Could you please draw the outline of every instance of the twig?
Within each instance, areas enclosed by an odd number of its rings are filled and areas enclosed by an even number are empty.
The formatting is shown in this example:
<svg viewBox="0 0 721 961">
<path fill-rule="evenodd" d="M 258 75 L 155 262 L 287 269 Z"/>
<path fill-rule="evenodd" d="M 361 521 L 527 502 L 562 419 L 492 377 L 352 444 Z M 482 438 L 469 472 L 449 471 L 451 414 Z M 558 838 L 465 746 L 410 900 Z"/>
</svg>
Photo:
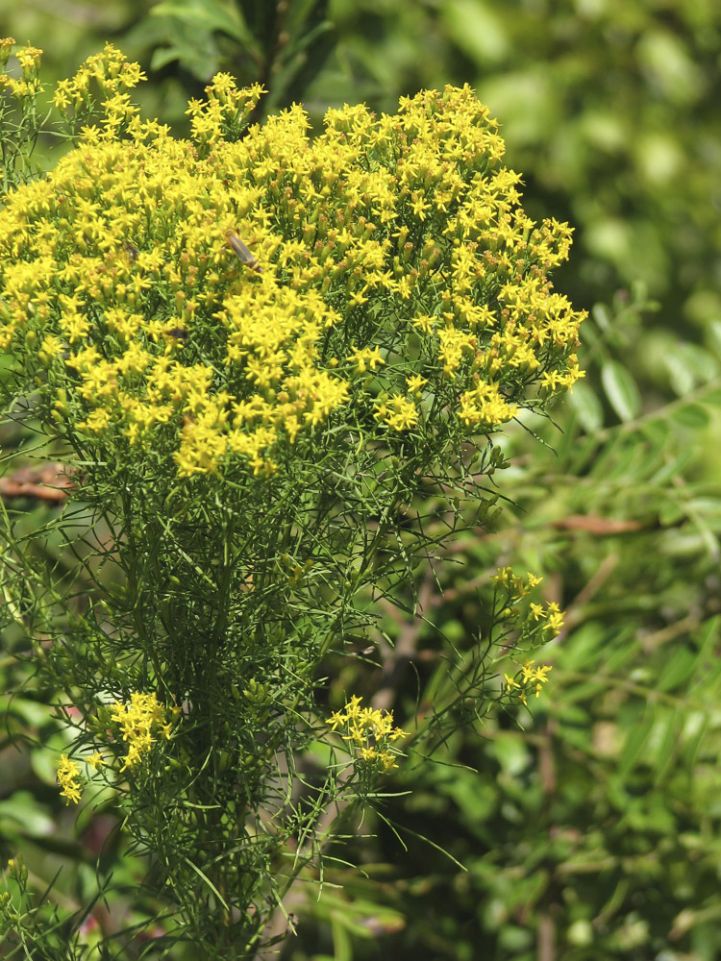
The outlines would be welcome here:
<svg viewBox="0 0 721 961">
<path fill-rule="evenodd" d="M 28 497 L 53 503 L 61 503 L 66 500 L 72 487 L 72 480 L 68 473 L 68 468 L 60 462 L 52 462 L 33 467 L 23 467 L 8 476 L 0 477 L 0 496 L 7 499 L 15 497 Z"/>
</svg>

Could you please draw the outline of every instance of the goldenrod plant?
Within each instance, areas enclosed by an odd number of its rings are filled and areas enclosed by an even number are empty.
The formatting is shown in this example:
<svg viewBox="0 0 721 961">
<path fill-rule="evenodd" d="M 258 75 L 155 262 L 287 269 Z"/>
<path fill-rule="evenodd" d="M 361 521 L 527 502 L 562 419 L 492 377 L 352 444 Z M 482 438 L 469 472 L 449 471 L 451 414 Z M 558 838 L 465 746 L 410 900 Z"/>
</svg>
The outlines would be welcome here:
<svg viewBox="0 0 721 961">
<path fill-rule="evenodd" d="M 23 626 L 37 674 L 53 691 L 71 737 L 58 762 L 58 784 L 68 804 L 115 803 L 135 850 L 147 858 L 146 888 L 156 905 L 124 932 L 89 941 L 84 923 L 93 906 L 74 914 L 32 898 L 25 873 L 15 866 L 3 907 L 10 957 L 176 957 L 251 958 L 272 948 L 284 896 L 309 864 L 321 864 L 335 813 L 375 800 L 376 783 L 422 743 L 426 751 L 463 717 L 481 716 L 493 700 L 539 694 L 549 670 L 528 660 L 528 652 L 561 629 L 559 606 L 530 599 L 538 579 L 503 570 L 493 583 L 486 626 L 469 659 L 448 668 L 448 686 L 434 697 L 434 711 L 400 717 L 348 690 L 344 705 L 328 701 L 326 675 L 332 657 L 366 657 L 379 599 L 403 605 L 417 573 L 452 536 L 463 504 L 481 522 L 497 499 L 494 474 L 506 464 L 493 435 L 526 411 L 541 412 L 581 376 L 576 355 L 582 313 L 552 288 L 548 273 L 567 258 L 572 230 L 553 219 L 534 224 L 521 207 L 520 176 L 503 165 L 504 145 L 496 122 L 467 86 L 402 98 L 396 115 L 376 115 L 362 105 L 330 109 L 316 137 L 300 104 L 249 125 L 262 91 L 219 73 L 188 109 L 191 138 L 178 140 L 163 124 L 142 118 L 130 92 L 144 76 L 109 45 L 54 89 L 57 127 L 71 145 L 50 171 L 9 188 L 0 211 L 0 338 L 4 412 L 28 437 L 20 455 L 33 457 L 33 437 L 62 464 L 71 495 L 43 529 L 28 531 L 4 513 L 3 585 L 7 616 Z M 35 545 L 50 537 L 64 541 L 62 571 L 36 563 Z M 429 535 L 413 497 L 432 492 L 445 533 Z M 519 651 L 517 675 L 493 676 L 494 645 L 503 640 L 504 653 Z M 10 75 L 3 88 L 27 113 L 32 92 Z M 36 72 L 38 53 L 19 49 L 13 62 Z"/>
</svg>

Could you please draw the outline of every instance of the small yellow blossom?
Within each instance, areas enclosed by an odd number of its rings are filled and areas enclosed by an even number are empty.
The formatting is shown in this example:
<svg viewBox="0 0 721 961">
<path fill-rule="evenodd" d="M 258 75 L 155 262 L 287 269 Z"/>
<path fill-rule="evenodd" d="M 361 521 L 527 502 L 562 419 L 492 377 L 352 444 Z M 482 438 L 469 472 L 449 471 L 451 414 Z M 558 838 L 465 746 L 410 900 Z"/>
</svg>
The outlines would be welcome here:
<svg viewBox="0 0 721 961">
<path fill-rule="evenodd" d="M 564 613 L 556 602 L 551 602 L 546 606 L 539 603 L 531 603 L 530 610 L 535 621 L 545 620 L 544 629 L 550 631 L 554 634 L 558 634 L 562 630 L 564 622 Z"/>
<path fill-rule="evenodd" d="M 501 587 L 505 587 L 510 595 L 518 599 L 522 598 L 529 594 L 529 592 L 542 583 L 543 578 L 528 571 L 525 576 L 514 574 L 513 569 L 509 567 L 505 567 L 498 570 L 493 578 L 493 582 Z M 540 617 L 543 609 L 541 605 L 532 603 L 530 606 L 532 613 L 537 609 L 536 620 Z"/>
<path fill-rule="evenodd" d="M 406 384 L 407 388 L 410 393 L 419 393 L 427 382 L 427 379 L 417 374 L 416 375 L 412 375 L 406 378 Z"/>
<path fill-rule="evenodd" d="M 379 404 L 376 413 L 376 418 L 395 431 L 403 431 L 416 425 L 418 421 L 418 410 L 411 399 L 398 395 L 390 398 L 384 403 Z"/>
<path fill-rule="evenodd" d="M 79 803 L 81 796 L 80 769 L 79 765 L 70 759 L 66 754 L 62 754 L 58 763 L 57 770 L 57 779 L 61 789 L 59 794 L 66 799 L 66 803 Z"/>
<path fill-rule="evenodd" d="M 127 743 L 127 751 L 121 771 L 137 766 L 148 753 L 157 739 L 155 735 L 160 733 L 163 738 L 169 739 L 172 732 L 167 720 L 167 710 L 157 699 L 155 693 L 132 692 L 129 703 L 117 702 L 111 708 L 111 720 L 120 726 L 122 739 Z"/>
<path fill-rule="evenodd" d="M 560 610 L 559 605 L 555 602 L 550 602 L 546 610 L 547 623 L 548 629 L 557 634 L 562 630 L 564 622 L 564 612 Z"/>
<path fill-rule="evenodd" d="M 359 373 L 376 370 L 378 366 L 384 364 L 384 360 L 379 347 L 367 348 L 356 348 L 352 353 L 350 358 L 355 365 L 356 369 Z"/>
<path fill-rule="evenodd" d="M 423 334 L 427 335 L 433 332 L 436 322 L 436 318 L 426 315 L 417 315 L 412 322 L 414 327 Z"/>
<path fill-rule="evenodd" d="M 386 772 L 397 766 L 397 751 L 391 748 L 391 744 L 408 736 L 406 731 L 394 726 L 392 712 L 363 706 L 361 697 L 353 695 L 343 709 L 332 714 L 328 722 L 332 731 L 340 730 L 342 738 L 361 761 L 378 765 L 382 771 Z"/>
<path fill-rule="evenodd" d="M 522 668 L 522 676 L 523 684 L 527 686 L 533 686 L 535 696 L 539 698 L 543 685 L 547 684 L 548 675 L 552 669 L 550 665 L 535 666 L 533 661 L 527 661 Z"/>
<path fill-rule="evenodd" d="M 533 693 L 538 699 L 544 686 L 547 682 L 549 673 L 553 668 L 549 665 L 536 666 L 532 660 L 527 660 L 517 675 L 504 674 L 504 685 L 506 692 L 512 695 L 516 695 L 521 702 L 526 706 L 528 694 Z"/>
</svg>

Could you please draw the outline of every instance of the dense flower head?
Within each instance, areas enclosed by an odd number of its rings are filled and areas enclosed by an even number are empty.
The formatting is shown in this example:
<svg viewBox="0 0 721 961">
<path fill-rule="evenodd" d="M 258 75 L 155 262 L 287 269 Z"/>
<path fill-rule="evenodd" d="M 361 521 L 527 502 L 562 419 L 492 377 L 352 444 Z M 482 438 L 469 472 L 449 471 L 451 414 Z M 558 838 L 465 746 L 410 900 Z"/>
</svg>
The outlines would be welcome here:
<svg viewBox="0 0 721 961">
<path fill-rule="evenodd" d="M 398 751 L 392 746 L 398 741 L 406 737 L 408 733 L 394 725 L 393 712 L 382 709 L 362 706 L 362 698 L 354 694 L 341 711 L 332 713 L 328 723 L 332 731 L 340 731 L 343 739 L 359 761 L 386 772 L 398 766 L 397 761 Z"/>
<path fill-rule="evenodd" d="M 562 630 L 565 616 L 563 611 L 561 611 L 558 604 L 553 601 L 546 605 L 538 603 L 531 603 L 530 608 L 530 612 L 534 620 L 543 622 L 544 629 L 554 635 L 556 635 Z"/>
<path fill-rule="evenodd" d="M 505 567 L 499 569 L 493 577 L 493 582 L 498 588 L 507 592 L 508 596 L 512 598 L 519 599 L 528 595 L 531 591 L 542 583 L 544 578 L 527 571 L 525 575 L 516 575 L 511 567 Z"/>
<path fill-rule="evenodd" d="M 62 754 L 57 766 L 57 780 L 60 787 L 60 795 L 66 799 L 66 803 L 79 803 L 81 796 L 80 768 L 78 764 L 69 758 L 66 754 Z"/>
<path fill-rule="evenodd" d="M 149 752 L 159 735 L 167 740 L 171 734 L 171 726 L 167 709 L 159 701 L 154 693 L 133 692 L 128 703 L 117 702 L 111 707 L 110 718 L 119 727 L 122 739 L 127 744 L 127 750 L 121 770 L 136 767 Z"/>
<path fill-rule="evenodd" d="M 127 93 L 142 80 L 146 79 L 137 63 L 128 62 L 120 50 L 108 42 L 102 52 L 89 57 L 74 77 L 59 81 L 56 85 L 53 97 L 53 105 L 66 112 L 77 112 L 82 115 L 99 100 L 106 115 L 106 124 L 112 132 L 114 126 L 113 122 L 108 125 L 108 119 L 118 113 L 118 107 L 124 104 L 129 117 L 138 113 L 130 104 Z"/>
<path fill-rule="evenodd" d="M 544 686 L 552 669 L 551 665 L 536 665 L 533 660 L 528 660 L 522 666 L 519 672 L 514 675 L 504 674 L 504 684 L 506 692 L 517 697 L 526 706 L 529 693 L 534 694 L 536 698 L 540 697 Z"/>
<path fill-rule="evenodd" d="M 42 53 L 40 49 L 28 45 L 15 48 L 16 41 L 10 37 L 0 39 L 0 67 L 5 67 L 11 54 L 13 54 L 19 68 L 19 76 L 17 70 L 11 73 L 0 72 L 0 98 L 4 92 L 20 100 L 34 97 L 41 89 L 38 73 Z"/>
<path fill-rule="evenodd" d="M 495 430 L 524 406 L 564 390 L 581 375 L 575 353 L 582 314 L 552 288 L 547 273 L 567 258 L 572 229 L 552 219 L 535 225 L 520 207 L 520 176 L 502 165 L 504 146 L 496 123 L 468 86 L 421 93 L 401 100 L 397 114 L 376 116 L 363 105 L 328 110 L 322 134 L 312 137 L 307 116 L 298 104 L 242 131 L 262 89 L 238 90 L 231 76 L 220 73 L 208 87 L 206 102 L 190 101 L 191 140 L 175 139 L 160 123 L 141 120 L 128 92 L 143 74 L 109 46 L 56 89 L 55 105 L 80 116 L 94 87 L 93 121 L 84 127 L 79 142 L 49 174 L 14 191 L 0 213 L 0 343 L 43 396 L 48 417 L 87 445 L 135 454 L 166 452 L 182 478 L 239 468 L 261 475 L 276 471 L 299 437 L 346 420 L 387 441 L 431 434 L 441 424 L 465 436 Z"/>
</svg>

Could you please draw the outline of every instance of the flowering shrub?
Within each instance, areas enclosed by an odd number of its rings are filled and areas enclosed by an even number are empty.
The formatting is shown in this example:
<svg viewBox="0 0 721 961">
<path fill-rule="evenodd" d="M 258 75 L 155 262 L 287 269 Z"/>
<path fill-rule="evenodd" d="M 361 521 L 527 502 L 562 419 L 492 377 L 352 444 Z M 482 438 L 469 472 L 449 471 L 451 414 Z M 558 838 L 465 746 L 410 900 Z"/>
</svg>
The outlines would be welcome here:
<svg viewBox="0 0 721 961">
<path fill-rule="evenodd" d="M 519 208 L 518 175 L 500 166 L 504 148 L 495 123 L 468 88 L 425 93 L 401 103 L 399 115 L 376 118 L 363 106 L 328 111 L 324 134 L 311 140 L 303 110 L 298 106 L 235 138 L 261 90 L 238 91 L 227 74 L 214 78 L 207 104 L 190 103 L 194 141 L 178 141 L 156 123 L 141 121 L 126 92 L 141 76 L 113 53 L 108 62 L 96 60 L 56 91 L 55 103 L 79 111 L 93 79 L 105 95 L 97 125 L 83 128 L 81 142 L 50 174 L 9 196 L 2 218 L 0 254 L 4 262 L 0 346 L 11 349 L 27 375 L 44 379 L 43 403 L 62 425 L 105 456 L 112 450 L 138 463 L 150 449 L 172 455 L 181 476 L 238 470 L 244 464 L 265 475 L 293 457 L 299 435 L 328 424 L 363 422 L 365 436 L 412 431 L 414 445 L 432 442 L 439 433 L 454 439 L 509 421 L 535 383 L 547 394 L 569 385 L 580 375 L 574 354 L 580 315 L 550 287 L 546 271 L 567 258 L 570 229 L 551 220 L 538 227 Z M 226 241 L 229 230 L 253 251 L 255 270 L 237 258 Z"/>
<path fill-rule="evenodd" d="M 410 735 L 395 726 L 390 713 L 353 697 L 324 723 L 322 670 L 331 653 L 353 654 L 356 637 L 370 635 L 373 596 L 395 600 L 434 545 L 410 505 L 416 492 L 437 490 L 450 517 L 458 498 L 474 498 L 481 518 L 496 496 L 482 486 L 504 462 L 490 436 L 523 408 L 539 410 L 581 376 L 575 354 L 582 315 L 552 288 L 547 274 L 568 256 L 571 228 L 552 220 L 535 225 L 520 207 L 520 176 L 502 165 L 503 145 L 496 123 L 468 88 L 428 91 L 401 101 L 397 115 L 375 116 L 362 105 L 327 111 L 323 132 L 312 138 L 300 105 L 253 126 L 245 126 L 262 89 L 237 89 L 230 75 L 216 75 L 203 102 L 190 102 L 191 139 L 178 139 L 159 123 L 142 119 L 128 92 L 143 76 L 110 46 L 54 91 L 73 145 L 50 172 L 10 191 L 0 212 L 0 345 L 8 357 L 4 382 L 7 415 L 47 434 L 74 483 L 70 506 L 58 519 L 83 586 L 83 604 L 68 603 L 67 584 L 48 583 L 22 539 L 14 539 L 5 577 L 13 596 L 28 598 L 22 611 L 42 670 L 72 702 L 76 750 L 117 794 L 135 844 L 151 855 L 173 911 L 172 938 L 186 938 L 218 958 L 250 957 L 264 938 L 265 923 L 299 873 L 320 856 L 319 828 L 337 798 L 369 797 L 369 776 L 390 771 L 430 722 L 417 720 Z M 537 583 L 506 576 L 499 618 L 525 643 L 560 628 L 560 611 L 539 604 L 524 618 L 511 610 Z M 80 767 L 64 754 L 57 775 L 66 799 L 79 800 Z M 492 696 L 484 671 L 457 698 L 468 702 Z M 545 682 L 547 670 L 525 666 L 522 691 Z M 327 768 L 303 752 L 314 744 L 332 752 Z M 335 763 L 343 742 L 352 759 Z"/>
</svg>

